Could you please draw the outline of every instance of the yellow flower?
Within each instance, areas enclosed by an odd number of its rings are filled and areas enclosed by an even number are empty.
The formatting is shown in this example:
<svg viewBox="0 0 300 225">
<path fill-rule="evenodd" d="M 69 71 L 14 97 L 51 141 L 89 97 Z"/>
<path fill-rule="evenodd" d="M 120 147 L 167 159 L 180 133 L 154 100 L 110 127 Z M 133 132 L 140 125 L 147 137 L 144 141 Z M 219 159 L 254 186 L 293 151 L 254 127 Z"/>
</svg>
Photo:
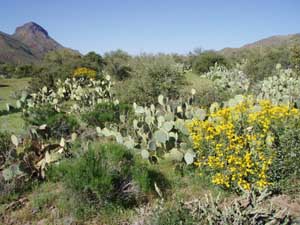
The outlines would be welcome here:
<svg viewBox="0 0 300 225">
<path fill-rule="evenodd" d="M 239 187 L 248 190 L 253 186 L 260 189 L 264 188 L 270 185 L 267 174 L 272 163 L 273 157 L 276 154 L 272 148 L 272 144 L 275 140 L 271 129 L 274 124 L 292 118 L 300 118 L 299 110 L 284 105 L 278 106 L 274 105 L 268 100 L 262 100 L 256 103 L 252 97 L 245 97 L 243 102 L 231 107 L 227 107 L 220 109 L 209 115 L 207 120 L 203 121 L 197 120 L 193 120 L 188 127 L 194 145 L 194 149 L 198 150 L 199 159 L 195 165 L 202 167 L 208 167 L 213 174 L 212 179 L 212 183 L 226 187 Z"/>
<path fill-rule="evenodd" d="M 91 78 L 89 79 L 94 79 L 96 78 L 97 72 L 94 70 L 84 67 L 80 67 L 76 69 L 75 70 L 73 74 L 73 77 L 77 78 L 82 77 Z"/>
</svg>

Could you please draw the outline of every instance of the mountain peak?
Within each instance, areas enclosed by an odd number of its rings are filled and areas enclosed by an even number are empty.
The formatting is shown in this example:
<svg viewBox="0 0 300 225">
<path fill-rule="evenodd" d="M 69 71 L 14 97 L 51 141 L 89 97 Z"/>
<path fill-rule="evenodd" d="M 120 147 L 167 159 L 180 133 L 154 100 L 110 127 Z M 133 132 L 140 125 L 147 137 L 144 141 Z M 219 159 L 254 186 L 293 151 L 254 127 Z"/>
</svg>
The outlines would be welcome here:
<svg viewBox="0 0 300 225">
<path fill-rule="evenodd" d="M 24 25 L 17 27 L 14 35 L 17 36 L 21 36 L 30 34 L 30 33 L 35 35 L 40 34 L 44 36 L 44 37 L 48 37 L 48 33 L 43 27 L 36 23 L 31 21 L 32 22 L 25 23 Z"/>
<path fill-rule="evenodd" d="M 41 26 L 34 22 L 28 22 L 21 26 L 16 28 L 16 30 L 12 37 L 28 46 L 32 51 L 32 53 L 38 57 L 39 58 L 41 58 L 48 52 L 56 50 L 63 48 L 63 46 L 61 45 L 49 36 L 47 31 Z"/>
<path fill-rule="evenodd" d="M 68 51 L 72 51 L 77 54 L 80 54 L 73 49 L 66 48 L 53 39 L 43 27 L 36 23 L 31 21 L 20 26 L 16 28 L 15 33 L 11 35 L 4 33 L 0 31 L 0 62 L 7 62 L 20 64 L 25 63 L 32 63 L 39 62 L 49 52 L 63 49 L 67 49 Z"/>
</svg>

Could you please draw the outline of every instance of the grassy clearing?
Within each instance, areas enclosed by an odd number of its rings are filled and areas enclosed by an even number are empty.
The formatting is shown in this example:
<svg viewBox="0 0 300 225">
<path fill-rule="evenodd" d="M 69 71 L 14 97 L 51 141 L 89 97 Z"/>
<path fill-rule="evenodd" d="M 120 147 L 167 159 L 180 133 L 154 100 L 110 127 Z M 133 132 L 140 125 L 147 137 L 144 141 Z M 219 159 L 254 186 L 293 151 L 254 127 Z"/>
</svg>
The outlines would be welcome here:
<svg viewBox="0 0 300 225">
<path fill-rule="evenodd" d="M 8 103 L 12 105 L 15 105 L 16 100 L 14 94 L 17 91 L 23 90 L 27 87 L 30 80 L 30 78 L 24 78 L 20 79 L 0 79 L 0 110 L 5 110 L 6 108 L 6 104 Z M 6 131 L 11 132 L 17 134 L 24 132 L 24 121 L 21 117 L 21 113 L 14 113 L 6 115 L 0 116 L 0 131 Z"/>
<path fill-rule="evenodd" d="M 185 75 L 186 79 L 188 83 L 188 87 L 189 89 L 192 88 L 197 88 L 197 87 L 202 85 L 203 78 L 200 78 L 200 76 L 192 72 L 187 72 Z"/>
<path fill-rule="evenodd" d="M 12 114 L 0 116 L 0 130 L 1 132 L 5 131 L 16 134 L 21 134 L 25 132 L 24 127 L 25 129 L 25 123 L 23 119 L 21 117 L 21 113 L 12 113 Z"/>
<path fill-rule="evenodd" d="M 189 72 L 185 74 L 188 85 L 186 85 L 185 90 L 185 91 L 190 92 L 190 91 L 193 87 L 197 92 L 204 92 L 212 88 L 213 84 L 211 81 L 205 78 L 200 77 L 200 75 L 198 75 L 192 72 Z"/>
<path fill-rule="evenodd" d="M 14 93 L 17 91 L 19 91 L 24 89 L 27 87 L 30 80 L 30 78 L 12 79 L 1 79 L 0 77 L 0 110 L 5 109 L 7 103 L 14 105 L 16 100 L 14 97 Z"/>
</svg>

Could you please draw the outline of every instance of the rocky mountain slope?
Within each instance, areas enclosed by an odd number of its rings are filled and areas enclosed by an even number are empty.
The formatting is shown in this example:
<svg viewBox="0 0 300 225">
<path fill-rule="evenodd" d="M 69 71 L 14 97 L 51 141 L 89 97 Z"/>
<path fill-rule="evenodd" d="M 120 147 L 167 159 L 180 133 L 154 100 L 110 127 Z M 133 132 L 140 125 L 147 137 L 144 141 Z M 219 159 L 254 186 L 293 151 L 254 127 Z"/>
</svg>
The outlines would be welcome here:
<svg viewBox="0 0 300 225">
<path fill-rule="evenodd" d="M 48 32 L 42 27 L 36 23 L 30 22 L 18 27 L 17 26 L 15 33 L 11 35 L 1 32 L 0 33 L 0 62 L 15 63 L 35 63 L 41 60 L 48 52 L 66 48 L 49 36 Z"/>
<path fill-rule="evenodd" d="M 255 42 L 247 44 L 239 48 L 225 48 L 219 51 L 222 54 L 229 56 L 245 51 L 253 49 L 264 48 L 289 47 L 295 44 L 300 44 L 300 34 L 291 34 L 287 35 L 279 35 L 273 36 L 259 40 Z"/>
</svg>

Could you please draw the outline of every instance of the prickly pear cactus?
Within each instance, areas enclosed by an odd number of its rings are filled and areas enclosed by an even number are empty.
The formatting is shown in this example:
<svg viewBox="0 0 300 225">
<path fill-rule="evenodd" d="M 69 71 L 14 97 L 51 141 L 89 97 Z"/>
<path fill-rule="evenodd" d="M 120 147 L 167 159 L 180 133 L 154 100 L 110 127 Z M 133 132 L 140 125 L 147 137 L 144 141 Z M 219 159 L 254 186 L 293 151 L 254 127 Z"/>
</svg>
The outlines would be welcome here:
<svg viewBox="0 0 300 225">
<path fill-rule="evenodd" d="M 244 93 L 249 90 L 250 82 L 249 78 L 248 77 L 244 72 L 243 74 L 241 67 L 244 65 L 238 65 L 235 67 L 231 69 L 227 69 L 226 67 L 222 66 L 216 64 L 216 65 L 210 68 L 210 71 L 202 75 L 202 77 L 213 81 L 214 83 L 220 90 L 232 92 L 230 93 L 235 94 Z"/>
<path fill-rule="evenodd" d="M 171 101 L 160 94 L 158 98 L 158 103 L 155 105 L 153 104 L 149 106 L 140 106 L 134 103 L 133 105 L 134 113 L 134 119 L 129 121 L 123 115 L 120 119 L 121 123 L 115 126 L 107 127 L 102 129 L 98 127 L 96 132 L 101 136 L 113 136 L 119 144 L 123 144 L 128 147 L 138 149 L 141 153 L 142 157 L 148 159 L 148 158 L 161 156 L 174 161 L 184 161 L 188 164 L 192 164 L 196 156 L 191 147 L 188 130 L 186 124 L 190 119 L 197 118 L 203 120 L 206 118 L 206 111 L 191 104 L 193 96 L 196 92 L 192 91 L 192 95 L 190 100 L 186 102 L 181 100 L 175 101 Z M 124 127 L 126 131 L 124 133 Z"/>
<path fill-rule="evenodd" d="M 69 78 L 63 81 L 59 80 L 56 82 L 55 89 L 48 89 L 47 87 L 43 87 L 39 92 L 30 94 L 31 95 L 22 96 L 20 100 L 17 101 L 17 106 L 22 107 L 25 111 L 31 108 L 38 107 L 44 105 L 51 105 L 56 111 L 79 112 L 87 111 L 92 107 L 99 103 L 109 101 L 112 99 L 111 89 L 112 83 L 108 74 L 104 79 L 100 80 L 88 79 L 78 78 L 80 79 L 73 78 Z"/>
<path fill-rule="evenodd" d="M 296 104 L 300 108 L 300 79 L 294 71 L 290 69 L 282 69 L 279 63 L 276 68 L 276 74 L 273 76 L 267 78 L 259 83 L 256 88 L 259 92 L 257 97 L 260 99 L 269 99 L 275 104 L 281 104 L 279 103 L 288 104 Z"/>
</svg>

